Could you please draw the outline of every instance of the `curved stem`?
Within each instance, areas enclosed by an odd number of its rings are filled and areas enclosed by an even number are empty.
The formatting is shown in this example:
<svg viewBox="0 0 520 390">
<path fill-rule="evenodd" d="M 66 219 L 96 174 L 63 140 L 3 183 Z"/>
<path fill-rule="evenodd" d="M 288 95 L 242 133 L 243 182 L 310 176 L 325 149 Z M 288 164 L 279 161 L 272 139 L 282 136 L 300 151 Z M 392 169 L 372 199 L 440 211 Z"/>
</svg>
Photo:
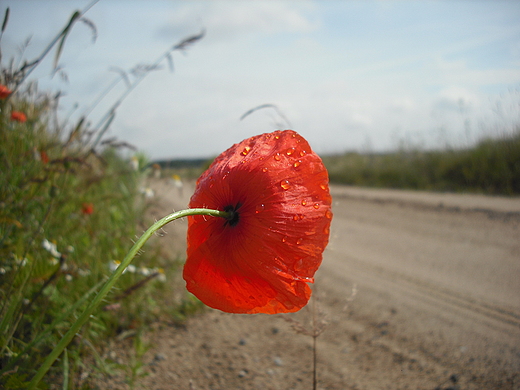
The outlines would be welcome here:
<svg viewBox="0 0 520 390">
<path fill-rule="evenodd" d="M 53 350 L 47 357 L 28 386 L 28 390 L 33 390 L 71 341 L 80 329 L 88 320 L 96 309 L 104 299 L 123 272 L 128 266 L 147 240 L 158 230 L 170 222 L 183 217 L 197 215 L 205 215 L 218 217 L 229 218 L 229 212 L 208 209 L 196 208 L 178 211 L 163 218 L 156 222 L 137 240 L 120 265 L 107 280 L 98 293 L 83 312 L 77 319 Z"/>
</svg>

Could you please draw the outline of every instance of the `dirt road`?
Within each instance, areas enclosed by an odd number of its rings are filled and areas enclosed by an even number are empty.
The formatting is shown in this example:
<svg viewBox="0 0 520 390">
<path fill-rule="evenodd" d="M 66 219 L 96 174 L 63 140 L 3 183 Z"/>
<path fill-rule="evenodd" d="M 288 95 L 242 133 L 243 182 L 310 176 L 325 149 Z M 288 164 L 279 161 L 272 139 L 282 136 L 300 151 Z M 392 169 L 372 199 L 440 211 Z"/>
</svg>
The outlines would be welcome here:
<svg viewBox="0 0 520 390">
<path fill-rule="evenodd" d="M 463 195 L 449 195 L 342 187 L 332 187 L 334 217 L 330 242 L 314 286 L 314 302 L 297 314 L 281 316 L 255 315 L 231 315 L 208 309 L 190 319 L 185 328 L 180 329 L 161 322 L 149 336 L 152 347 L 145 357 L 150 375 L 142 380 L 138 387 L 152 389 L 312 389 L 312 337 L 293 330 L 287 317 L 310 330 L 327 325 L 317 340 L 317 367 L 318 389 L 520 389 L 520 199 L 495 198 Z M 186 189 L 181 199 L 174 188 L 162 182 L 154 184 L 161 201 L 157 216 L 185 207 L 190 190 Z M 166 228 L 169 242 L 182 252 L 186 225 L 181 222 Z M 110 387 L 117 388 L 116 382 L 111 382 Z"/>
</svg>

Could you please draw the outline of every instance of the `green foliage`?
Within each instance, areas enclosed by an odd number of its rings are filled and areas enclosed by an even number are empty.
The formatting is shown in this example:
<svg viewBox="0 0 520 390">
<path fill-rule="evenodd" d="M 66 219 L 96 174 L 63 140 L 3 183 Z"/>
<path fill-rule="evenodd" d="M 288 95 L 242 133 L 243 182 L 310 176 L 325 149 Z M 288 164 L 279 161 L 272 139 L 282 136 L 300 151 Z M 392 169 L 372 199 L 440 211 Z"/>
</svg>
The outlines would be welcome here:
<svg viewBox="0 0 520 390">
<path fill-rule="evenodd" d="M 54 71 L 59 72 L 58 61 L 65 48 L 66 39 L 78 21 L 90 27 L 94 41 L 97 35 L 95 24 L 83 16 L 98 0 L 93 0 L 81 11 L 75 11 L 65 26 L 35 60 L 13 59 L 4 64 L 0 51 L 0 389 L 26 388 L 45 359 L 82 312 L 133 245 L 133 240 L 148 223 L 142 220 L 147 203 L 141 189 L 146 174 L 147 157 L 138 153 L 129 161 L 121 156 L 119 148 L 132 146 L 114 139 L 102 140 L 115 117 L 117 109 L 132 90 L 165 59 L 173 66 L 171 52 L 181 51 L 202 38 L 204 33 L 188 37 L 170 48 L 153 65 L 136 67 L 138 77 L 131 83 L 124 70 L 121 79 L 129 84 L 123 95 L 113 104 L 100 122 L 93 129 L 86 117 L 116 83 L 102 93 L 90 107 L 87 114 L 75 123 L 61 122 L 57 114 L 59 94 L 54 96 L 38 92 L 36 83 L 26 81 L 33 70 L 54 50 Z M 106 375 L 112 367 L 99 353 L 107 337 L 131 329 L 138 329 L 164 312 L 163 297 L 171 292 L 172 286 L 165 287 L 164 279 L 176 276 L 177 263 L 160 256 L 160 249 L 152 247 L 133 261 L 118 281 L 107 301 L 88 321 L 74 340 L 63 352 L 46 377 L 49 384 L 59 382 L 64 389 L 89 386 L 78 374 L 93 370 L 84 362 L 94 360 L 97 365 L 92 369 Z M 135 343 L 135 360 L 128 374 L 130 383 L 143 374 L 140 360 L 145 350 L 138 338 Z M 8 26 L 9 12 L 7 7 L 2 24 L 0 38 Z M 49 388 L 44 382 L 37 384 L 38 388 Z"/>
<path fill-rule="evenodd" d="M 352 152 L 336 156 L 327 156 L 323 158 L 324 162 L 328 169 L 331 182 L 336 183 L 362 186 L 462 192 L 464 191 L 491 194 L 514 195 L 520 194 L 520 128 L 515 134 L 499 139 L 485 139 L 472 148 L 457 150 L 432 151 L 406 150 L 384 154 L 361 154 Z"/>
<path fill-rule="evenodd" d="M 98 155 L 86 147 L 80 133 L 75 140 L 62 141 L 59 132 L 49 129 L 48 117 L 49 97 L 42 95 L 29 95 L 19 92 L 17 97 L 1 102 L 0 125 L 0 274 L 0 382 L 5 389 L 24 388 L 26 379 L 32 376 L 40 361 L 53 347 L 92 294 L 91 288 L 106 278 L 114 261 L 123 258 L 130 247 L 143 213 L 144 202 L 140 201 L 139 186 L 141 175 L 113 149 L 109 148 Z M 80 338 L 92 341 L 99 346 L 98 341 L 121 329 L 120 317 L 136 316 L 137 310 L 147 318 L 146 294 L 155 282 L 151 282 L 131 294 L 135 305 L 126 302 L 127 296 L 121 298 L 122 311 L 100 311 L 83 330 Z M 83 343 L 77 343 L 68 350 L 68 357 L 55 367 L 65 374 L 72 370 L 72 364 L 64 364 L 81 356 L 84 352 Z M 118 286 L 123 291 L 143 279 L 143 275 L 136 272 L 126 275 Z M 155 260 L 150 256 L 142 255 L 135 265 L 150 270 L 150 266 Z M 14 111 L 26 112 L 26 122 L 11 120 L 10 113 Z"/>
</svg>

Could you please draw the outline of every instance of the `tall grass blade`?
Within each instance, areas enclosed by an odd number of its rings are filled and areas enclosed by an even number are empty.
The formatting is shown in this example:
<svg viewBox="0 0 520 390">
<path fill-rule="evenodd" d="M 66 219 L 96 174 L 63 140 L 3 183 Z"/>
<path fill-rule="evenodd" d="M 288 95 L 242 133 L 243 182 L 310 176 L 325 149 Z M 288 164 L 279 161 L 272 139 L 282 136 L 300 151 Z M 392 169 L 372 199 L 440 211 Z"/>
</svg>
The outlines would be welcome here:
<svg viewBox="0 0 520 390">
<path fill-rule="evenodd" d="M 174 72 L 174 68 L 173 59 L 171 53 L 168 53 L 166 57 L 167 59 L 170 71 L 171 72 L 173 73 Z"/>
<path fill-rule="evenodd" d="M 48 326 L 32 341 L 24 348 L 24 350 L 11 360 L 6 365 L 0 372 L 0 376 L 14 367 L 18 361 L 46 338 L 56 327 L 56 326 L 64 321 L 73 314 L 77 310 L 86 303 L 89 298 L 98 290 L 105 281 L 106 280 L 102 280 L 93 287 L 79 299 L 66 311 L 61 315 L 55 318 L 53 322 Z"/>
<path fill-rule="evenodd" d="M 97 39 L 98 33 L 97 34 L 97 29 L 94 23 L 90 20 L 84 17 L 83 17 L 79 19 L 82 22 L 90 28 L 92 32 L 92 43 L 95 43 Z"/>
<path fill-rule="evenodd" d="M 5 13 L 3 22 L 1 30 L 1 32 L 2 34 L 5 30 L 6 29 L 9 17 L 10 11 L 9 7 L 7 7 Z"/>
<path fill-rule="evenodd" d="M 69 362 L 67 348 L 65 348 L 63 354 L 62 361 L 63 359 L 63 378 L 62 389 L 64 390 L 68 390 L 69 388 Z"/>
<path fill-rule="evenodd" d="M 65 41 L 74 23 L 79 19 L 81 15 L 79 11 L 75 11 L 71 17 L 70 21 L 69 22 L 62 32 L 61 32 L 58 46 L 56 52 L 53 65 L 53 68 L 56 69 L 64 46 Z"/>
<path fill-rule="evenodd" d="M 94 150 L 97 146 L 101 140 L 101 139 L 110 126 L 115 117 L 115 109 L 113 109 L 110 113 L 110 114 L 106 120 L 104 127 L 102 128 L 97 137 L 92 145 L 91 150 Z"/>
<path fill-rule="evenodd" d="M 94 0 L 89 4 L 81 11 L 76 11 L 71 18 L 65 29 L 60 32 L 50 43 L 43 51 L 37 59 L 31 62 L 31 65 L 27 67 L 28 69 L 27 71 L 12 91 L 12 93 L 5 100 L 9 100 L 14 94 L 17 90 L 41 62 L 47 55 L 56 44 L 63 36 L 64 32 L 71 28 L 73 23 L 78 18 L 84 15 L 90 8 L 96 4 L 100 0 Z M 58 53 L 55 59 L 55 63 L 54 68 L 56 68 L 57 60 L 59 57 Z M 58 51 L 61 52 L 61 49 Z"/>
</svg>

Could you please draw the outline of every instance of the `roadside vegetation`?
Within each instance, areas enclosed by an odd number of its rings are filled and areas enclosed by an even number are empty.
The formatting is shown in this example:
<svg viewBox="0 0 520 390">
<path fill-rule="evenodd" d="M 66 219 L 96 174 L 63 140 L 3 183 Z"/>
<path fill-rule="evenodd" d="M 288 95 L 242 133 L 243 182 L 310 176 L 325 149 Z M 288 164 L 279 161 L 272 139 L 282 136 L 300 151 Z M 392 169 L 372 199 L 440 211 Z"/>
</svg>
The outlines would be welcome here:
<svg viewBox="0 0 520 390">
<path fill-rule="evenodd" d="M 490 138 L 482 140 L 472 147 L 461 149 L 450 149 L 427 151 L 416 149 L 405 149 L 388 153 L 366 153 L 350 152 L 338 155 L 323 156 L 323 160 L 328 169 L 332 183 L 361 186 L 456 192 L 468 192 L 498 195 L 520 195 L 520 127 L 513 135 L 494 139 Z"/>
<path fill-rule="evenodd" d="M 30 81 L 28 77 L 47 55 L 54 55 L 54 66 L 58 67 L 65 40 L 75 23 L 82 22 L 88 26 L 95 38 L 96 31 L 94 23 L 84 17 L 85 11 L 76 11 L 66 25 L 38 58 L 30 60 L 19 58 L 6 60 L 0 56 L 0 360 L 0 389 L 25 389 L 45 358 L 131 248 L 134 240 L 152 221 L 145 220 L 146 210 L 151 201 L 146 185 L 150 171 L 147 158 L 127 143 L 103 137 L 115 117 L 116 109 L 137 83 L 141 82 L 148 72 L 157 68 L 157 62 L 137 73 L 132 83 L 127 74 L 121 76 L 130 86 L 109 110 L 100 123 L 92 128 L 85 116 L 74 122 L 58 117 L 59 95 L 37 90 L 37 81 Z M 106 301 L 83 328 L 75 341 L 68 346 L 38 388 L 54 388 L 53 383 L 60 383 L 59 389 L 88 388 L 88 380 L 98 374 L 105 374 L 119 370 L 126 372 L 130 385 L 141 372 L 138 360 L 133 367 L 121 367 L 102 352 L 111 336 L 135 335 L 136 356 L 142 355 L 143 346 L 139 341 L 138 330 L 167 311 L 173 321 L 181 321 L 195 304 L 189 297 L 166 310 L 161 299 L 171 293 L 173 287 L 166 282 L 176 277 L 182 259 L 168 259 L 160 255 L 160 248 L 151 244 L 127 269 Z M 158 61 L 167 60 L 171 63 L 171 51 L 182 49 L 201 38 L 201 35 L 191 37 L 170 48 Z M 6 9 L 2 25 L 0 38 L 8 26 L 10 12 Z"/>
</svg>

